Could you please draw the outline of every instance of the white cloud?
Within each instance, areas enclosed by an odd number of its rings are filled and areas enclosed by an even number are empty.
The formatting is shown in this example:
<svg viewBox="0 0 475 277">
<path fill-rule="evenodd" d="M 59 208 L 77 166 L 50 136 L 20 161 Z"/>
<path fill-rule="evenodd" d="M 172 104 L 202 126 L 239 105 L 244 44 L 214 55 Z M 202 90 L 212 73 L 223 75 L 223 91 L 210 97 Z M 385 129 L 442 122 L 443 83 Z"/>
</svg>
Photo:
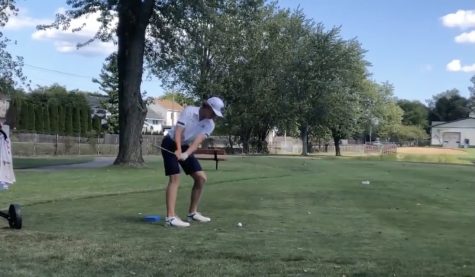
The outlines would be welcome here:
<svg viewBox="0 0 475 277">
<path fill-rule="evenodd" d="M 470 32 L 465 32 L 461 34 L 456 37 L 455 38 L 455 42 L 460 43 L 475 43 L 475 30 L 474 30 Z"/>
<path fill-rule="evenodd" d="M 469 65 L 465 65 L 463 66 L 460 60 L 456 59 L 453 60 L 447 64 L 446 68 L 448 71 L 455 72 L 465 72 L 470 73 L 475 72 L 475 64 Z"/>
<path fill-rule="evenodd" d="M 468 28 L 475 27 L 475 10 L 459 10 L 455 13 L 451 13 L 446 15 L 441 18 L 443 25 L 447 27 L 458 27 L 462 29 L 466 29 Z"/>
<path fill-rule="evenodd" d="M 14 16 L 10 14 L 9 19 L 7 23 L 4 27 L 6 29 L 13 30 L 17 30 L 27 28 L 34 28 L 38 25 L 51 23 L 52 21 L 48 19 L 39 19 L 33 18 L 28 15 L 28 10 L 25 8 L 19 8 L 19 12 L 17 16 Z"/>
<path fill-rule="evenodd" d="M 71 21 L 70 27 L 66 30 L 59 29 L 53 29 L 41 30 L 35 31 L 32 35 L 33 40 L 41 40 L 52 41 L 57 51 L 64 53 L 75 53 L 89 56 L 98 55 L 107 55 L 116 50 L 116 46 L 111 42 L 107 42 L 95 41 L 85 46 L 79 48 L 77 47 L 78 43 L 83 43 L 94 37 L 94 36 L 102 24 L 96 20 L 99 18 L 99 12 L 93 14 L 85 15 Z M 83 27 L 81 31 L 72 32 L 72 30 L 81 27 Z M 111 24 L 117 24 L 117 19 L 116 18 Z M 59 9 L 58 12 L 64 11 L 64 9 Z"/>
</svg>

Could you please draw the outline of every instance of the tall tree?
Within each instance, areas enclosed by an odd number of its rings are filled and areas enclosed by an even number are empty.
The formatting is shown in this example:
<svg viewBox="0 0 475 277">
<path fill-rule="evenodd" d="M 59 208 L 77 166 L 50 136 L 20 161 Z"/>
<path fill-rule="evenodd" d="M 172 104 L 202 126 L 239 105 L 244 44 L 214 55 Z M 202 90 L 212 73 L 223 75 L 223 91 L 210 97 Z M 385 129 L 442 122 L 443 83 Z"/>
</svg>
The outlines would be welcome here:
<svg viewBox="0 0 475 277">
<path fill-rule="evenodd" d="M 68 136 L 70 136 L 74 135 L 73 122 L 73 106 L 69 105 L 67 105 L 64 110 L 65 112 L 65 134 Z"/>
<path fill-rule="evenodd" d="M 268 132 L 276 123 L 277 113 L 275 92 L 277 76 L 278 62 L 277 55 L 284 55 L 282 49 L 276 47 L 280 35 L 277 30 L 283 25 L 274 20 L 273 8 L 264 5 L 264 1 L 224 0 L 226 1 L 198 1 L 192 16 L 186 18 L 180 25 L 182 32 L 176 32 L 174 40 L 181 41 L 180 47 L 174 53 L 174 59 L 165 60 L 154 57 L 150 57 L 154 72 L 163 77 L 164 81 L 170 88 L 179 90 L 199 101 L 212 95 L 223 96 L 227 107 L 224 120 L 218 121 L 218 128 L 230 134 L 239 136 L 247 153 L 251 144 L 255 145 L 258 151 L 264 151 L 265 146 L 263 142 Z"/>
<path fill-rule="evenodd" d="M 34 110 L 35 122 L 36 122 L 35 131 L 39 133 L 44 133 L 44 120 L 43 107 L 40 105 L 33 105 Z"/>
<path fill-rule="evenodd" d="M 50 119 L 50 133 L 53 134 L 59 134 L 59 116 L 58 105 L 55 103 L 50 103 L 48 106 L 49 115 Z"/>
<path fill-rule="evenodd" d="M 470 111 L 468 99 L 464 98 L 457 89 L 452 89 L 433 96 L 432 100 L 429 101 L 429 106 L 430 110 L 429 117 L 430 121 L 451 121 L 466 118 L 468 117 Z"/>
<path fill-rule="evenodd" d="M 114 133 L 119 133 L 119 98 L 118 94 L 119 84 L 119 78 L 117 62 L 117 54 L 118 53 L 114 52 L 106 58 L 102 68 L 98 79 L 94 78 L 92 81 L 100 85 L 99 89 L 108 95 L 107 101 L 101 103 L 102 107 L 111 113 L 111 115 L 108 119 L 108 126 L 109 132 Z"/>
<path fill-rule="evenodd" d="M 472 85 L 468 87 L 469 93 L 470 91 L 469 102 L 469 107 L 471 111 L 471 112 L 475 112 L 475 75 L 473 75 L 470 80 L 471 84 Z"/>
<path fill-rule="evenodd" d="M 27 113 L 27 121 L 28 119 L 26 126 L 27 126 L 27 130 L 31 132 L 35 132 L 36 130 L 36 125 L 35 118 L 36 120 L 35 113 L 35 105 L 32 103 L 28 103 L 27 108 L 28 106 Z"/>
<path fill-rule="evenodd" d="M 424 129 L 428 127 L 428 118 L 429 110 L 424 104 L 419 101 L 413 101 L 402 99 L 397 101 L 397 103 L 404 112 L 402 122 L 405 125 L 413 125 L 422 127 Z"/>
<path fill-rule="evenodd" d="M 5 25 L 8 21 L 11 15 L 16 16 L 18 11 L 15 0 L 0 0 L 0 92 L 3 93 L 7 92 L 12 92 L 15 84 L 15 77 L 19 79 L 22 82 L 26 82 L 26 78 L 23 74 L 22 70 L 23 62 L 23 57 L 14 57 L 8 52 L 6 48 L 12 42 L 4 36 L 1 30 Z"/>
<path fill-rule="evenodd" d="M 363 111 L 362 124 L 365 126 L 366 134 L 369 134 L 369 140 L 371 141 L 376 137 L 386 140 L 390 140 L 392 135 L 396 134 L 401 124 L 403 114 L 403 110 L 397 105 L 397 101 L 394 95 L 394 88 L 392 84 L 387 83 L 380 84 L 370 81 L 366 83 L 362 103 Z"/>
<path fill-rule="evenodd" d="M 346 41 L 338 39 L 332 49 L 327 50 L 335 67 L 330 69 L 321 64 L 320 69 L 331 75 L 325 79 L 328 84 L 318 86 L 324 89 L 325 93 L 322 93 L 317 105 L 313 112 L 316 114 L 317 122 L 329 129 L 335 146 L 335 156 L 341 156 L 340 145 L 342 139 L 349 138 L 360 130 L 361 104 L 362 94 L 367 75 L 366 67 L 367 63 L 364 59 L 364 51 L 357 40 Z"/>
<path fill-rule="evenodd" d="M 66 126 L 66 107 L 64 106 L 59 106 L 58 109 L 58 128 L 59 134 L 65 134 L 67 133 Z"/>
<path fill-rule="evenodd" d="M 50 134 L 51 132 L 51 127 L 49 110 L 47 106 L 46 107 L 42 106 L 42 111 L 43 121 L 43 132 L 46 134 Z"/>
<path fill-rule="evenodd" d="M 73 105 L 72 112 L 72 126 L 73 134 L 76 135 L 80 135 L 82 131 L 81 130 L 81 116 L 80 107 L 74 106 Z"/>
<path fill-rule="evenodd" d="M 175 91 L 166 91 L 163 96 L 160 97 L 160 99 L 164 99 L 174 101 L 178 103 L 183 106 L 192 105 L 196 104 L 196 100 L 193 97 L 189 96 L 188 96 L 184 93 L 179 92 Z"/>
<path fill-rule="evenodd" d="M 98 12 L 102 15 L 98 19 L 101 23 L 101 27 L 95 37 L 90 40 L 99 39 L 104 41 L 111 40 L 117 35 L 118 49 L 118 60 L 119 84 L 118 88 L 119 102 L 119 152 L 114 164 L 138 165 L 144 162 L 141 149 L 141 131 L 147 110 L 140 91 L 143 71 L 143 60 L 145 47 L 146 31 L 153 17 L 157 22 L 156 29 L 160 30 L 165 25 L 167 12 L 167 8 L 173 8 L 177 1 L 133 0 L 102 1 L 98 0 L 67 0 L 67 4 L 72 8 L 64 13 L 57 16 L 57 20 L 52 24 L 40 28 L 62 27 L 68 25 L 72 19 L 88 14 Z M 118 21 L 117 26 L 112 22 L 117 14 Z"/>
</svg>

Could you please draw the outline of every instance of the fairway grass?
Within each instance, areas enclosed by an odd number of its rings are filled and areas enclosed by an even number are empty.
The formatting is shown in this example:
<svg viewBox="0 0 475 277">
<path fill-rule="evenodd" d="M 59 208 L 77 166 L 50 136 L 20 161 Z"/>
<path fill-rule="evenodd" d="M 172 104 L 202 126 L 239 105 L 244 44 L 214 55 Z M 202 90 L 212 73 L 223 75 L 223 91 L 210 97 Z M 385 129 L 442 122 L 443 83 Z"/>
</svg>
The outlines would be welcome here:
<svg viewBox="0 0 475 277">
<path fill-rule="evenodd" d="M 16 170 L 18 182 L 9 191 L 0 193 L 0 205 L 16 202 L 23 205 L 24 229 L 17 231 L 8 229 L 6 221 L 0 221 L 0 269 L 3 276 L 474 276 L 475 268 L 475 166 L 466 166 L 338 159 L 251 157 L 231 157 L 215 171 L 213 162 L 202 162 L 209 178 L 202 201 L 201 210 L 213 218 L 210 224 L 193 224 L 189 229 L 175 229 L 144 222 L 142 217 L 148 214 L 165 214 L 164 191 L 166 181 L 160 160 L 152 158 L 144 169 L 110 168 L 45 172 Z M 184 175 L 178 197 L 177 212 L 185 218 L 191 184 Z M 369 179 L 370 185 L 361 184 Z"/>
</svg>

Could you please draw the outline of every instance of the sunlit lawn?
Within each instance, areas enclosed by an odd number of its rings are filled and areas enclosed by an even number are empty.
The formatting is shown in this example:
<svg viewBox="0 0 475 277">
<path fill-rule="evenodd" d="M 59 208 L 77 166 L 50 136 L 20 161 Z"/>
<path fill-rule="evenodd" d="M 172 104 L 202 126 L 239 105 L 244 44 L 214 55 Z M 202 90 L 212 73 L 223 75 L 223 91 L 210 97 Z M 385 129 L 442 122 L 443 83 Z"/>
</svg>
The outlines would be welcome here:
<svg viewBox="0 0 475 277">
<path fill-rule="evenodd" d="M 209 224 L 193 224 L 190 228 L 179 230 L 143 222 L 144 214 L 164 214 L 164 188 L 166 183 L 160 159 L 152 158 L 145 169 L 111 168 L 46 172 L 16 170 L 17 182 L 9 191 L 0 193 L 0 205 L 16 202 L 23 205 L 24 228 L 19 231 L 8 229 L 6 221 L 0 221 L 0 268 L 3 276 L 278 276 L 472 276 L 475 271 L 475 166 L 465 166 L 336 159 L 312 159 L 273 157 L 232 157 L 215 172 L 213 162 L 203 162 L 210 178 L 200 208 L 214 220 Z M 181 216 L 185 217 L 191 183 L 183 176 L 177 208 Z M 370 185 L 362 185 L 362 180 L 370 180 Z M 242 221 L 242 229 L 236 225 Z"/>
</svg>

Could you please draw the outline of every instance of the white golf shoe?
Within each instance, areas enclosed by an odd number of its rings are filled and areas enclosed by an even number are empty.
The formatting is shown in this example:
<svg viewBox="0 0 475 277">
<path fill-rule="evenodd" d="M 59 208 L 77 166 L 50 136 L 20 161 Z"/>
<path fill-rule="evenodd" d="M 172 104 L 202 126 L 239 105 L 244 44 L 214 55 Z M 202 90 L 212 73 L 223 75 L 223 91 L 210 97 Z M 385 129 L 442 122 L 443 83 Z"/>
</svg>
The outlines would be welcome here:
<svg viewBox="0 0 475 277">
<path fill-rule="evenodd" d="M 211 218 L 203 216 L 201 213 L 197 212 L 189 214 L 188 213 L 187 220 L 189 222 L 193 221 L 204 222 L 210 222 L 211 220 Z"/>
<path fill-rule="evenodd" d="M 182 221 L 179 217 L 173 216 L 175 217 L 166 217 L 165 220 L 165 226 L 176 227 L 189 227 L 190 225 L 190 223 Z"/>
</svg>

